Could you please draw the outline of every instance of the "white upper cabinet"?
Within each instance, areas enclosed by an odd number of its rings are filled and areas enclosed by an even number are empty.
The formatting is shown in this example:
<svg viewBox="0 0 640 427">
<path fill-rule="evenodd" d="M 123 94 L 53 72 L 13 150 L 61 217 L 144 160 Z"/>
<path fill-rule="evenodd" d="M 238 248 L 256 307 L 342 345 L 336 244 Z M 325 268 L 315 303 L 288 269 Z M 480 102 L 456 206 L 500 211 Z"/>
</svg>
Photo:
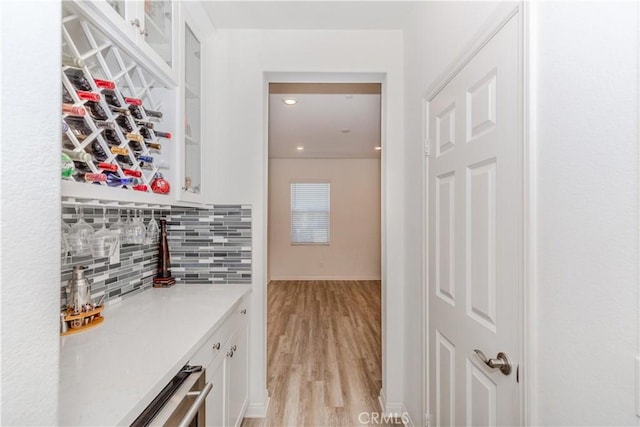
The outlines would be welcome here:
<svg viewBox="0 0 640 427">
<path fill-rule="evenodd" d="M 182 173 L 179 196 L 180 200 L 199 203 L 208 203 L 211 192 L 209 175 L 206 165 L 211 152 L 211 139 L 206 137 L 212 132 L 210 113 L 204 101 L 204 96 L 206 85 L 205 75 L 206 43 L 213 30 L 201 5 L 196 3 L 183 3 L 182 15 L 184 19 L 181 26 L 183 44 L 180 48 L 181 79 L 184 131 L 180 141 L 181 169 Z"/>
<path fill-rule="evenodd" d="M 178 19 L 179 10 L 177 2 L 166 0 L 100 0 L 98 1 L 77 1 L 78 5 L 88 11 L 92 11 L 95 18 L 105 20 L 102 24 L 106 24 L 115 31 L 109 33 L 116 37 L 124 37 L 137 46 L 144 61 L 152 63 L 159 72 L 158 76 L 167 84 L 178 84 L 178 73 L 176 49 L 178 26 Z"/>
</svg>

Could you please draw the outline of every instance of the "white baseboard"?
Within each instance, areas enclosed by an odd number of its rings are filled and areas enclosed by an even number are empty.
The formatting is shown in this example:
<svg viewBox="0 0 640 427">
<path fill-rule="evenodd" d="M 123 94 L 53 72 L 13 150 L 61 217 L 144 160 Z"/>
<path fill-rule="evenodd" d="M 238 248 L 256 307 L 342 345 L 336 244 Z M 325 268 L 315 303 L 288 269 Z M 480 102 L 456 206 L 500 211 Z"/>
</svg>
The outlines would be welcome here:
<svg viewBox="0 0 640 427">
<path fill-rule="evenodd" d="M 392 416 L 396 417 L 401 418 L 404 425 L 410 427 L 416 427 L 406 408 L 403 403 L 387 403 L 383 388 L 382 390 L 381 388 L 378 400 L 382 414 L 387 417 Z"/>
<path fill-rule="evenodd" d="M 269 281 L 379 281 L 381 280 L 380 276 L 314 276 L 294 276 L 292 277 L 272 277 Z"/>
<path fill-rule="evenodd" d="M 246 411 L 244 415 L 245 418 L 265 418 L 267 413 L 270 401 L 270 397 L 267 397 L 265 402 L 261 403 L 252 403 L 248 405 Z"/>
</svg>

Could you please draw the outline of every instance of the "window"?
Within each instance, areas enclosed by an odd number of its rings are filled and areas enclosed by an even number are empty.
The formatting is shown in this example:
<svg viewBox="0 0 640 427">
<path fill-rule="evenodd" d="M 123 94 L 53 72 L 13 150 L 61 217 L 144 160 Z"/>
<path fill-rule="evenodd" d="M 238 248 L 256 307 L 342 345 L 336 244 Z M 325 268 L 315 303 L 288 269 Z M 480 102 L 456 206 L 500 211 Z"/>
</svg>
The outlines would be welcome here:
<svg viewBox="0 0 640 427">
<path fill-rule="evenodd" d="M 329 244 L 329 204 L 330 183 L 291 183 L 291 243 L 296 244 Z"/>
</svg>

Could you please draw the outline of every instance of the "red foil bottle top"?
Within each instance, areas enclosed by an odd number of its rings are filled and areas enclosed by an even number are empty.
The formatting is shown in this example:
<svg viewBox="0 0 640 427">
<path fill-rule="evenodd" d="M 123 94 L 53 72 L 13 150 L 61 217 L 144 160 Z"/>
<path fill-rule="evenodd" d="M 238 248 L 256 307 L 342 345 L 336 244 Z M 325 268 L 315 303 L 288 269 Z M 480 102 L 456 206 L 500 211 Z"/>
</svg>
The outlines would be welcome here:
<svg viewBox="0 0 640 427">
<path fill-rule="evenodd" d="M 128 104 L 140 106 L 142 105 L 142 100 L 137 98 L 124 97 L 124 101 Z"/>
<path fill-rule="evenodd" d="M 95 102 L 99 102 L 101 98 L 100 94 L 96 93 L 79 90 L 76 92 L 79 98 L 85 100 L 93 101 Z"/>
<path fill-rule="evenodd" d="M 101 162 L 97 164 L 97 167 L 100 169 L 116 172 L 117 172 L 118 168 L 117 165 L 114 164 Z"/>
<path fill-rule="evenodd" d="M 107 89 L 115 89 L 115 83 L 110 81 L 99 79 L 94 79 L 94 81 L 97 87 Z"/>
<path fill-rule="evenodd" d="M 137 191 L 142 191 L 147 192 L 148 190 L 148 186 L 144 184 L 139 184 L 132 187 L 132 188 Z"/>
<path fill-rule="evenodd" d="M 107 176 L 105 174 L 97 173 L 86 173 L 84 176 L 85 181 L 98 182 L 103 182 L 107 180 Z"/>
<path fill-rule="evenodd" d="M 142 173 L 139 171 L 128 169 L 123 169 L 123 173 L 128 176 L 138 177 L 136 178 L 138 178 L 142 176 Z"/>
</svg>

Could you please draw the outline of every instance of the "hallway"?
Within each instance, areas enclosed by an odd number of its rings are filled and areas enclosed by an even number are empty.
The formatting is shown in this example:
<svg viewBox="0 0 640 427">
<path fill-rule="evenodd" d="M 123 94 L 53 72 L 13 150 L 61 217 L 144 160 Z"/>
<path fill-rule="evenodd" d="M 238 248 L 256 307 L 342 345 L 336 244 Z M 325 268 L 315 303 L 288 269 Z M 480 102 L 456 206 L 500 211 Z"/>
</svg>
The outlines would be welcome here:
<svg viewBox="0 0 640 427">
<path fill-rule="evenodd" d="M 372 413 L 377 415 L 380 411 L 378 397 L 381 386 L 381 296 L 379 281 L 272 281 L 268 288 L 268 387 L 271 401 L 266 419 L 245 419 L 243 426 L 355 426 L 368 422 Z"/>
</svg>

